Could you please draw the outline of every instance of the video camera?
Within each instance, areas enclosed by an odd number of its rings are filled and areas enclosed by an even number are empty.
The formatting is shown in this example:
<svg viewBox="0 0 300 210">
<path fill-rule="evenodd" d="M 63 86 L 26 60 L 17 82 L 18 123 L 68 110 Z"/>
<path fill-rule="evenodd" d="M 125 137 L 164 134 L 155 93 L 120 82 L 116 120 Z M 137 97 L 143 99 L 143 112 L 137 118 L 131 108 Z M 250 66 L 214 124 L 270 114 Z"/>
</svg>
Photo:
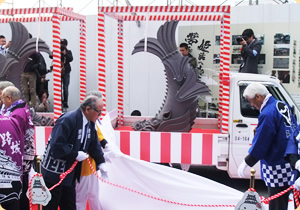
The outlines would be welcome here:
<svg viewBox="0 0 300 210">
<path fill-rule="evenodd" d="M 239 43 L 243 41 L 243 38 L 247 43 L 248 37 L 244 36 L 237 36 L 236 39 L 237 42 Z"/>
</svg>

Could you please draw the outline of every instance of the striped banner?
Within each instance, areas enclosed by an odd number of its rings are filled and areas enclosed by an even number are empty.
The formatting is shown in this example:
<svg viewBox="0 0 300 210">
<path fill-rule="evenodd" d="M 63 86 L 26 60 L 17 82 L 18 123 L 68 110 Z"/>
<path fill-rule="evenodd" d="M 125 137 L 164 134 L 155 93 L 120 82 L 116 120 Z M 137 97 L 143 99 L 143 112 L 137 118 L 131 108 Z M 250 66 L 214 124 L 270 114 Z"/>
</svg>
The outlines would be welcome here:
<svg viewBox="0 0 300 210">
<path fill-rule="evenodd" d="M 219 152 L 218 141 L 220 138 L 227 137 L 227 134 L 199 133 L 190 133 L 148 132 L 126 131 L 115 131 L 117 144 L 122 152 L 135 158 L 149 162 L 168 163 L 198 164 L 205 165 L 216 165 L 218 160 L 217 159 Z M 35 135 L 36 155 L 43 155 L 47 142 L 51 133 L 52 127 L 43 127 L 35 126 Z"/>
<path fill-rule="evenodd" d="M 111 6 L 109 7 L 99 7 L 99 12 L 106 13 L 132 13 L 143 12 L 148 13 L 146 12 L 165 13 L 191 13 L 196 12 L 194 13 L 203 12 L 209 13 L 216 12 L 222 12 L 222 13 L 230 11 L 230 6 L 129 6 L 119 7 Z"/>
</svg>

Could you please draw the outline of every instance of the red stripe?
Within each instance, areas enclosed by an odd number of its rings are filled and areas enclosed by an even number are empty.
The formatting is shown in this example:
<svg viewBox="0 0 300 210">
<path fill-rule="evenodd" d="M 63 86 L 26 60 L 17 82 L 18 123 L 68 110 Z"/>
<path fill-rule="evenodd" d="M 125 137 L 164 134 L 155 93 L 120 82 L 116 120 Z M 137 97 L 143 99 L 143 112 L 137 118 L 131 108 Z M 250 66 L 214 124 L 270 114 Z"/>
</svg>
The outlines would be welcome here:
<svg viewBox="0 0 300 210">
<path fill-rule="evenodd" d="M 213 140 L 212 136 L 214 135 L 210 134 L 203 134 L 202 151 L 202 164 L 205 165 L 212 165 L 212 152 L 213 146 L 212 141 L 213 143 L 212 139 Z"/>
<path fill-rule="evenodd" d="M 169 133 L 161 133 L 161 163 L 170 163 L 171 155 L 170 151 L 171 145 L 171 134 Z"/>
<path fill-rule="evenodd" d="M 130 132 L 120 132 L 120 146 L 121 152 L 123 152 L 125 154 L 130 155 Z"/>
<path fill-rule="evenodd" d="M 141 132 L 140 135 L 140 159 L 143 160 L 150 162 L 150 132 Z"/>
<path fill-rule="evenodd" d="M 191 134 L 184 133 L 182 134 L 181 145 L 181 163 L 187 164 L 191 164 Z"/>
</svg>

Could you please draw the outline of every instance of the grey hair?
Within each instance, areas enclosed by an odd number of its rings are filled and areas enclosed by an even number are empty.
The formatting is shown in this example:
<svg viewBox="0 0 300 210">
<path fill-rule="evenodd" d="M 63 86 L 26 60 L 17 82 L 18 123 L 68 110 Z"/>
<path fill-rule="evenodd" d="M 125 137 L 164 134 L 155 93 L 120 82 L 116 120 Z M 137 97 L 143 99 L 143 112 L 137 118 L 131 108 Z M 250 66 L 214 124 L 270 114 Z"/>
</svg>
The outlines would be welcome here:
<svg viewBox="0 0 300 210">
<path fill-rule="evenodd" d="M 256 98 L 255 97 L 255 95 L 267 96 L 269 93 L 269 92 L 266 87 L 263 84 L 256 82 L 249 84 L 244 91 L 243 95 L 246 99 L 246 97 L 250 99 Z"/>
<path fill-rule="evenodd" d="M 97 99 L 101 99 L 102 98 L 102 94 L 101 92 L 96 90 L 91 90 L 93 91 L 89 91 L 86 95 L 86 96 L 80 106 L 81 109 L 84 110 L 85 110 L 87 106 L 89 106 L 94 109 L 96 109 L 96 107 Z"/>
<path fill-rule="evenodd" d="M 12 97 L 12 100 L 15 101 L 20 99 L 21 97 L 21 93 L 19 89 L 13 86 L 8 86 L 10 87 L 7 87 L 3 90 L 2 95 L 4 95 Z"/>
<path fill-rule="evenodd" d="M 5 88 L 10 86 L 14 86 L 14 84 L 12 82 L 8 81 L 0 81 L 0 91 L 3 91 Z"/>
</svg>

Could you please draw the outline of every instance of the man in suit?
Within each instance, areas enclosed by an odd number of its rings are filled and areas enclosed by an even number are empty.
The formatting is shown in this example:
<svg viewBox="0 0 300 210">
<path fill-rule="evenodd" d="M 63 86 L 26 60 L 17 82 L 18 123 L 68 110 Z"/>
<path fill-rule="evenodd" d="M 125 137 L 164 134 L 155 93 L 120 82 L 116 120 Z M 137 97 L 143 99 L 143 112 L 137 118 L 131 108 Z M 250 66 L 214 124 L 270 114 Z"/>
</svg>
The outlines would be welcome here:
<svg viewBox="0 0 300 210">
<path fill-rule="evenodd" d="M 254 33 L 252 29 L 245 29 L 242 34 L 242 38 L 240 42 L 242 46 L 241 53 L 243 60 L 241 64 L 239 72 L 244 73 L 253 73 L 258 74 L 258 62 L 262 44 L 260 41 L 255 38 Z"/>
<path fill-rule="evenodd" d="M 63 114 L 56 122 L 48 142 L 42 162 L 42 174 L 48 189 L 60 181 L 60 175 L 68 170 L 76 160 L 79 162 L 71 173 L 66 177 L 62 183 L 51 191 L 52 198 L 47 206 L 43 207 L 44 210 L 56 210 L 59 205 L 61 210 L 76 210 L 76 202 L 75 183 L 76 179 L 80 182 L 81 162 L 90 156 L 95 160 L 97 168 L 101 170 L 101 175 L 107 177 L 107 172 L 103 155 L 103 153 L 95 128 L 95 123 L 101 114 L 103 107 L 103 101 L 101 93 L 97 90 L 98 94 L 87 95 L 78 109 L 74 111 Z"/>
</svg>

